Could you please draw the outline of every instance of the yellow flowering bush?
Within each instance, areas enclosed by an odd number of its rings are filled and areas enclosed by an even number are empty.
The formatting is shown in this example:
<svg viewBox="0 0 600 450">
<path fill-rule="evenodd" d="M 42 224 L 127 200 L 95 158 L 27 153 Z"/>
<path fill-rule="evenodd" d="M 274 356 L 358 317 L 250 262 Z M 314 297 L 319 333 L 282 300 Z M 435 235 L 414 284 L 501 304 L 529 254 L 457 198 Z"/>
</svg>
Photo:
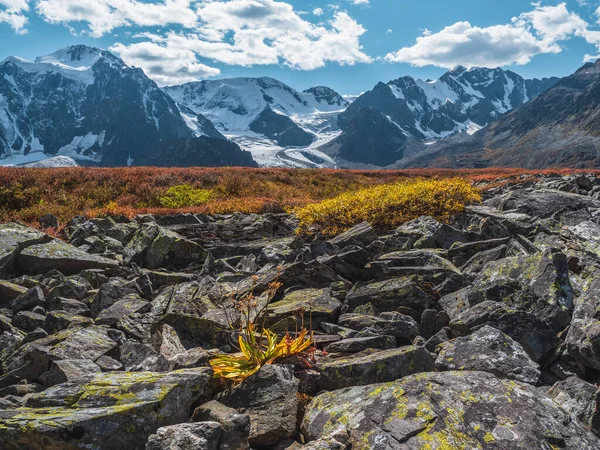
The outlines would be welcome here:
<svg viewBox="0 0 600 450">
<path fill-rule="evenodd" d="M 310 204 L 295 211 L 299 221 L 298 233 L 303 234 L 322 233 L 328 235 L 336 235 L 348 230 L 360 222 L 367 221 L 377 229 L 393 229 L 405 222 L 412 220 L 424 215 L 431 216 L 441 221 L 447 221 L 454 215 L 463 211 L 466 204 L 482 201 L 477 189 L 467 180 L 460 178 L 438 179 L 419 179 L 407 179 L 394 184 L 376 186 L 345 194 L 318 203 Z"/>
</svg>

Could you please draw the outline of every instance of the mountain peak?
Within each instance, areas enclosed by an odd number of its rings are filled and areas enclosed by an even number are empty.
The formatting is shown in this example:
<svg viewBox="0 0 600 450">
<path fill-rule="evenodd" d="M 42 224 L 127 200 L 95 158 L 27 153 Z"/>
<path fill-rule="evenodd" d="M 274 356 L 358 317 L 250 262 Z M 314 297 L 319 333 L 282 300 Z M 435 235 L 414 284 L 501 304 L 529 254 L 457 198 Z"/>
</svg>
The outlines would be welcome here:
<svg viewBox="0 0 600 450">
<path fill-rule="evenodd" d="M 72 45 L 59 50 L 49 55 L 37 57 L 34 63 L 50 64 L 58 66 L 66 69 L 85 70 L 89 69 L 101 59 L 105 58 L 115 62 L 121 62 L 119 58 L 107 51 L 99 48 L 82 45 Z"/>
<path fill-rule="evenodd" d="M 594 62 L 589 62 L 584 65 L 575 72 L 576 75 L 595 75 L 600 74 L 600 59 L 599 59 Z"/>
<path fill-rule="evenodd" d="M 457 75 L 462 73 L 468 70 L 465 66 L 459 65 L 457 65 L 448 71 L 449 74 Z"/>
</svg>

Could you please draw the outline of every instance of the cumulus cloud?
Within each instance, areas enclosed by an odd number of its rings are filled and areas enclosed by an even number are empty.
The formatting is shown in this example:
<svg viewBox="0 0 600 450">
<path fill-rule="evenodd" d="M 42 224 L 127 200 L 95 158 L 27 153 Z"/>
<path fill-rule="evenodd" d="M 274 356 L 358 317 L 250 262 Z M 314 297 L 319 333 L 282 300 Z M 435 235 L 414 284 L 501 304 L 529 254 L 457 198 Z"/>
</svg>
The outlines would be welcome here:
<svg viewBox="0 0 600 450">
<path fill-rule="evenodd" d="M 363 50 L 360 39 L 366 30 L 345 11 L 333 7 L 333 16 L 328 21 L 317 24 L 303 18 L 304 14 L 295 10 L 292 4 L 279 0 L 0 0 L 0 22 L 9 22 L 16 31 L 24 32 L 27 20 L 24 14 L 31 6 L 45 22 L 65 25 L 74 32 L 83 32 L 95 37 L 105 36 L 122 27 L 130 27 L 132 31 L 125 34 L 134 41 L 125 43 L 117 42 L 110 49 L 123 58 L 126 63 L 140 67 L 161 84 L 170 84 L 218 75 L 220 70 L 212 66 L 216 63 L 245 66 L 279 64 L 300 70 L 311 70 L 322 67 L 329 63 L 347 64 L 366 63 L 373 61 Z M 312 10 L 315 16 L 324 15 L 323 7 Z"/>
<path fill-rule="evenodd" d="M 177 49 L 167 48 L 155 42 L 142 42 L 127 46 L 117 43 L 109 49 L 118 54 L 129 64 L 143 69 L 147 75 L 160 85 L 168 85 L 179 84 L 197 80 L 201 78 L 216 76 L 220 74 L 220 70 L 200 63 L 192 51 L 181 48 Z"/>
<path fill-rule="evenodd" d="M 99 37 L 110 32 L 116 28 L 126 26 L 153 26 L 180 25 L 186 27 L 194 27 L 197 23 L 197 16 L 192 7 L 194 0 L 164 0 L 150 3 L 136 0 L 95 0 L 91 1 L 73 0 L 39 0 L 36 9 L 39 15 L 48 22 L 55 23 L 70 24 L 74 22 L 80 22 L 88 25 L 90 34 L 95 37 Z"/>
<path fill-rule="evenodd" d="M 16 33 L 23 34 L 27 32 L 26 28 L 25 28 L 28 21 L 27 17 L 25 16 L 25 12 L 29 11 L 29 7 L 28 0 L 0 0 L 0 23 L 6 23 L 14 29 Z"/>
<path fill-rule="evenodd" d="M 351 0 L 354 5 L 368 5 L 370 4 L 370 0 Z"/>
<path fill-rule="evenodd" d="M 492 67 L 527 63 L 537 54 L 558 53 L 562 50 L 560 42 L 576 36 L 583 38 L 589 43 L 600 46 L 600 32 L 590 30 L 588 23 L 576 14 L 568 10 L 564 2 L 554 6 L 544 6 L 534 3 L 534 9 L 512 19 L 511 23 L 482 28 L 475 26 L 468 22 L 459 22 L 449 26 L 436 33 L 428 32 L 417 38 L 415 45 L 402 48 L 396 52 L 386 55 L 385 60 L 392 62 L 401 62 L 420 67 L 429 65 L 450 68 L 458 64 L 469 66 L 485 66 Z"/>
<path fill-rule="evenodd" d="M 322 67 L 329 62 L 341 64 L 371 63 L 371 59 L 362 49 L 359 38 L 367 31 L 345 12 L 336 12 L 328 23 L 317 25 L 303 19 L 288 3 L 271 0 L 233 0 L 229 1 L 214 1 L 200 4 L 197 11 L 199 23 L 195 30 L 171 31 L 164 35 L 140 36 L 150 41 L 130 44 L 117 44 L 111 48 L 128 63 L 141 67 L 162 84 L 173 83 L 175 74 L 171 69 L 172 60 L 159 61 L 156 55 L 178 54 L 192 68 L 197 68 L 198 58 L 208 61 L 241 66 L 280 64 L 299 70 L 312 70 Z M 202 70 L 209 74 L 211 67 L 203 66 Z M 160 63 L 169 69 L 159 69 Z M 159 70 L 165 71 L 164 77 Z"/>
</svg>

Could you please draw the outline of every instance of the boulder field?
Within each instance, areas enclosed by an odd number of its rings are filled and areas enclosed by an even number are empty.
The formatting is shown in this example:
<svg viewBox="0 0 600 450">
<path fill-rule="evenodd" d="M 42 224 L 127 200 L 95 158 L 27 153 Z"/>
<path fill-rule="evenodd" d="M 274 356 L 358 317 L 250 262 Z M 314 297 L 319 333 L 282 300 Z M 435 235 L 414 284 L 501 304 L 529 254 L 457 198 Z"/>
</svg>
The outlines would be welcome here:
<svg viewBox="0 0 600 450">
<path fill-rule="evenodd" d="M 425 216 L 388 231 L 375 230 L 365 221 L 340 236 L 298 236 L 295 216 L 282 213 L 215 215 L 143 216 L 70 220 L 62 240 L 19 223 L 0 223 L 0 448 L 4 450 L 233 450 L 256 449 L 285 450 L 412 450 L 487 449 L 510 450 L 598 450 L 600 441 L 600 178 L 585 175 L 549 176 L 509 183 L 494 182 L 483 192 L 483 201 L 444 224 Z M 269 284 L 276 280 L 283 284 L 268 306 L 266 324 L 277 333 L 293 332 L 303 323 L 313 328 L 315 349 L 309 354 L 268 366 L 235 386 L 215 380 L 209 362 L 216 353 L 235 353 L 235 297 L 252 291 L 259 305 L 268 298 Z"/>
</svg>

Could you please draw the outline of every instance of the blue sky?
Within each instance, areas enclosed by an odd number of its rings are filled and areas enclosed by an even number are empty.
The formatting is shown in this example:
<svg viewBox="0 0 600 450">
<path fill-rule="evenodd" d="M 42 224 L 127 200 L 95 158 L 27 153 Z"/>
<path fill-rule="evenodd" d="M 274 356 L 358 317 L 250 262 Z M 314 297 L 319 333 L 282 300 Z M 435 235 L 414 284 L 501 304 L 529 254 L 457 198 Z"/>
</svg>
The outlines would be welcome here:
<svg viewBox="0 0 600 450">
<path fill-rule="evenodd" d="M 13 54 L 30 60 L 65 46 L 80 43 L 111 49 L 130 64 L 141 67 L 160 84 L 172 84 L 210 77 L 273 76 L 301 90 L 318 84 L 331 86 L 343 94 L 354 94 L 370 89 L 375 83 L 407 75 L 434 79 L 456 64 L 509 68 L 526 77 L 565 76 L 600 53 L 600 2 L 580 0 L 531 2 L 520 0 L 340 0 L 336 1 L 276 0 L 0 0 L 0 59 Z"/>
</svg>

